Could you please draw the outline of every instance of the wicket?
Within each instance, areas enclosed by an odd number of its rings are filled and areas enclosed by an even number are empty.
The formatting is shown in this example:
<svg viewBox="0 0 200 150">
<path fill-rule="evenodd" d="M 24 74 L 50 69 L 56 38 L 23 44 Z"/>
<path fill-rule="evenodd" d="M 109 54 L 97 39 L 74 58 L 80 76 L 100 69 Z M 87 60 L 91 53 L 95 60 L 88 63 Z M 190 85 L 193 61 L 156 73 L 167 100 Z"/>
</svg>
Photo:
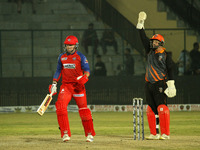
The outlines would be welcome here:
<svg viewBox="0 0 200 150">
<path fill-rule="evenodd" d="M 133 98 L 133 128 L 134 140 L 136 140 L 136 108 L 137 110 L 137 122 L 138 140 L 140 140 L 140 118 L 141 118 L 142 135 L 142 140 L 144 140 L 144 124 L 143 109 L 143 99 L 141 98 Z M 141 116 L 140 117 L 140 112 L 141 112 Z"/>
</svg>

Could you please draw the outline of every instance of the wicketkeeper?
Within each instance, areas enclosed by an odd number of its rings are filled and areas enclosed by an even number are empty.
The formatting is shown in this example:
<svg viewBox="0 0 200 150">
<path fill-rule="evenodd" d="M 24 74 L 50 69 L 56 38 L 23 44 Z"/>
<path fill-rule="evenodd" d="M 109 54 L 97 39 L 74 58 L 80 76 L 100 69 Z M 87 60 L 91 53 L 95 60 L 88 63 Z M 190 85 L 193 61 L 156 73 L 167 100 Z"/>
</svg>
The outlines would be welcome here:
<svg viewBox="0 0 200 150">
<path fill-rule="evenodd" d="M 69 124 L 67 107 L 72 98 L 74 98 L 79 109 L 79 113 L 85 132 L 85 136 L 87 137 L 86 141 L 89 142 L 93 142 L 93 136 L 95 136 L 95 133 L 93 125 L 93 121 L 90 109 L 87 107 L 87 103 L 85 85 L 84 85 L 88 80 L 89 75 L 90 77 L 90 71 L 88 62 L 85 56 L 77 50 L 78 46 L 78 40 L 75 36 L 71 35 L 66 38 L 64 42 L 65 46 L 65 52 L 61 54 L 60 55 L 58 59 L 57 69 L 54 75 L 53 80 L 53 84 L 49 86 L 50 93 L 53 92 L 56 94 L 57 88 L 57 83 L 62 75 L 62 83 L 56 104 L 55 103 L 57 118 L 58 122 L 61 133 L 61 137 L 64 142 L 69 141 L 71 136 L 70 128 Z"/>
<path fill-rule="evenodd" d="M 146 100 L 148 105 L 147 110 L 147 117 L 150 131 L 151 135 L 145 139 L 147 139 L 151 140 L 156 139 L 170 139 L 170 128 L 169 130 L 170 122 L 170 112 L 167 106 L 166 100 L 168 95 L 169 98 L 176 96 L 176 91 L 174 78 L 173 71 L 173 64 L 174 64 L 171 57 L 167 53 L 164 47 L 163 47 L 165 43 L 163 36 L 159 34 L 156 34 L 150 39 L 147 37 L 144 31 L 144 23 L 147 17 L 146 13 L 144 12 L 140 12 L 139 15 L 138 22 L 136 27 L 139 31 L 140 36 L 147 55 L 147 64 L 145 78 L 145 90 Z M 160 123 L 161 136 L 160 137 L 159 130 L 159 121 Z"/>
</svg>

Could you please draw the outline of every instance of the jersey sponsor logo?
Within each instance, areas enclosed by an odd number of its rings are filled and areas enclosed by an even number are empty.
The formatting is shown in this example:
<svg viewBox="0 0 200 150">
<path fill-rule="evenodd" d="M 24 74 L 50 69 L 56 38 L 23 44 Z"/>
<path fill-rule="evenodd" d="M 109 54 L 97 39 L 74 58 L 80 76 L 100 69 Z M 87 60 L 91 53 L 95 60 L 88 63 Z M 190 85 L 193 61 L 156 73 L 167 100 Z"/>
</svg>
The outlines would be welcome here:
<svg viewBox="0 0 200 150">
<path fill-rule="evenodd" d="M 75 69 L 76 65 L 74 64 L 66 63 L 68 64 L 63 64 L 63 67 L 66 69 Z"/>
<path fill-rule="evenodd" d="M 67 60 L 67 57 L 65 57 L 60 60 Z"/>
</svg>

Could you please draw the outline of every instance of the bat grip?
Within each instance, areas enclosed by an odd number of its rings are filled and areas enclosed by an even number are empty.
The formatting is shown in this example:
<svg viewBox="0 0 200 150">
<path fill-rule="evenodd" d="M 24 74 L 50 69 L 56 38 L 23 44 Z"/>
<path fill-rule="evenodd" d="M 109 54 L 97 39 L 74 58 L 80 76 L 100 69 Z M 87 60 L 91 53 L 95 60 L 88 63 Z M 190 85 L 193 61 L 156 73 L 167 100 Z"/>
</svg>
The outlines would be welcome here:
<svg viewBox="0 0 200 150">
<path fill-rule="evenodd" d="M 50 94 L 51 98 L 53 94 L 53 93 L 52 91 Z"/>
</svg>

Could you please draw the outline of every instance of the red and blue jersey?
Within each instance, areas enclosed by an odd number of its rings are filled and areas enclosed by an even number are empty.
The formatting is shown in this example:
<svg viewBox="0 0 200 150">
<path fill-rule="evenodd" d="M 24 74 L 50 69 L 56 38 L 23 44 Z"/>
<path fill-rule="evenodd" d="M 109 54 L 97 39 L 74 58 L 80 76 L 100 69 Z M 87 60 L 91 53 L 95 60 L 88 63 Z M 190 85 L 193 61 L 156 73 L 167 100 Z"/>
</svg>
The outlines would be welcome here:
<svg viewBox="0 0 200 150">
<path fill-rule="evenodd" d="M 87 59 L 81 52 L 77 51 L 76 50 L 73 54 L 69 54 L 65 53 L 60 54 L 59 58 L 58 59 L 57 69 L 54 75 L 53 80 L 58 82 L 62 74 L 62 83 L 66 83 L 75 82 L 77 81 L 77 77 L 83 75 L 84 72 L 88 72 L 90 73 L 89 65 Z"/>
</svg>

